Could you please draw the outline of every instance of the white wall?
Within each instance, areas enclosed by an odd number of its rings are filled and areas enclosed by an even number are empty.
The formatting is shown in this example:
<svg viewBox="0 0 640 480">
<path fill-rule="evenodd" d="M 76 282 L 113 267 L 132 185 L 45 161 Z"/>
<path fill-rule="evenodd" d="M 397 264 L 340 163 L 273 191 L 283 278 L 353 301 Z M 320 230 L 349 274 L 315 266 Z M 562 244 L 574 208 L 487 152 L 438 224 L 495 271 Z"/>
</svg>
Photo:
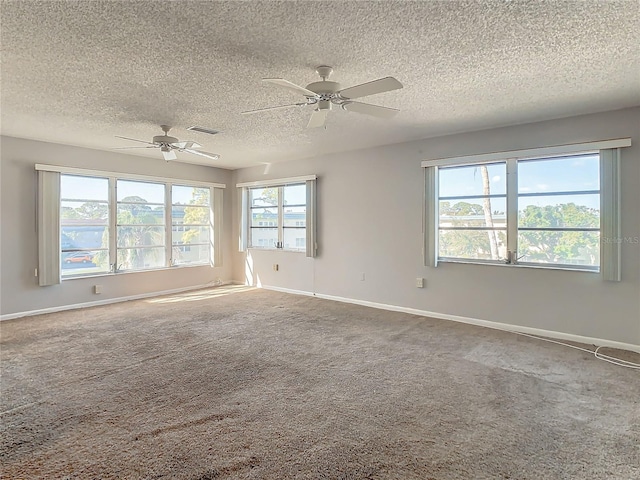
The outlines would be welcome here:
<svg viewBox="0 0 640 480">
<path fill-rule="evenodd" d="M 216 283 L 217 279 L 230 282 L 232 276 L 230 231 L 232 218 L 229 214 L 224 214 L 223 266 L 215 268 L 207 266 L 176 268 L 145 272 L 130 273 L 89 278 L 64 280 L 60 285 L 39 288 L 34 272 L 38 262 L 36 228 L 36 192 L 37 180 L 34 164 L 39 163 L 126 173 L 152 175 L 176 179 L 206 181 L 228 184 L 224 196 L 225 208 L 230 211 L 233 192 L 230 171 L 163 160 L 87 149 L 7 137 L 2 137 L 0 147 L 1 195 L 0 266 L 0 313 L 4 315 L 139 295 Z M 96 284 L 103 285 L 103 293 L 99 295 L 93 294 L 92 287 Z"/>
<path fill-rule="evenodd" d="M 622 283 L 603 282 L 598 274 L 486 265 L 442 264 L 436 268 L 424 267 L 421 260 L 423 179 L 420 161 L 429 159 L 627 137 L 632 137 L 633 146 L 622 151 L 622 237 L 640 238 L 640 107 L 624 110 L 443 137 L 271 165 L 269 175 L 264 175 L 262 167 L 238 170 L 233 173 L 233 183 L 310 174 L 318 174 L 318 231 L 319 257 L 307 260 L 303 254 L 274 251 L 251 250 L 250 263 L 237 251 L 239 207 L 239 194 L 234 193 L 234 278 L 244 283 L 249 269 L 251 281 L 269 286 L 385 304 L 640 345 L 640 243 L 622 243 Z M 415 288 L 415 277 L 426 278 L 426 289 Z M 272 269 L 273 263 L 279 263 L 279 272 Z"/>
</svg>

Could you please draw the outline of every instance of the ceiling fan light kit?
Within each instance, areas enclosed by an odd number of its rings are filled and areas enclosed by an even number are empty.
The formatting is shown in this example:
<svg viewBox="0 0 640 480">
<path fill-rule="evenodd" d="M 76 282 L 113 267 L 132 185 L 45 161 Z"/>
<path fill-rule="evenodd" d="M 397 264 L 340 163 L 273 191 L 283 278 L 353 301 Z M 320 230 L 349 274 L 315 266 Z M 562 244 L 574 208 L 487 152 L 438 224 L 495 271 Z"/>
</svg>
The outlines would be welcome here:
<svg viewBox="0 0 640 480">
<path fill-rule="evenodd" d="M 354 99 L 403 88 L 402 84 L 396 79 L 392 77 L 386 77 L 362 84 L 343 89 L 339 83 L 328 80 L 333 71 L 332 67 L 323 65 L 315 68 L 321 80 L 302 87 L 283 79 L 263 79 L 263 82 L 301 94 L 305 97 L 305 102 L 264 108 L 242 112 L 244 114 L 252 114 L 267 111 L 299 106 L 313 105 L 315 107 L 308 124 L 307 128 L 321 127 L 325 125 L 328 111 L 335 105 L 344 110 L 355 112 L 386 119 L 393 117 L 400 110 L 366 103 L 352 101 Z"/>
</svg>

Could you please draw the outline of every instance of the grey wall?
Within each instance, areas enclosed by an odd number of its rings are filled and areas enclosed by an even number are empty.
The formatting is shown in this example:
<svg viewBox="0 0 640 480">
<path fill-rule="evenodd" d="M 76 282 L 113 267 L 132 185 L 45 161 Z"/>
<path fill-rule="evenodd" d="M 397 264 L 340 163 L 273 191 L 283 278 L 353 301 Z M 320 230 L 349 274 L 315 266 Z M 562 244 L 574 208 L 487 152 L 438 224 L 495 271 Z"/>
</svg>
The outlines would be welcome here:
<svg viewBox="0 0 640 480">
<path fill-rule="evenodd" d="M 423 267 L 421 251 L 423 183 L 420 161 L 428 159 L 627 137 L 632 137 L 633 145 L 622 152 L 622 237 L 640 238 L 640 107 L 611 112 L 430 139 L 373 149 L 350 152 L 272 165 L 267 176 L 262 167 L 234 171 L 232 183 L 311 174 L 318 174 L 318 229 L 319 257 L 310 260 L 298 253 L 252 250 L 249 258 L 237 251 L 239 207 L 239 196 L 236 188 L 233 207 L 234 279 L 243 282 L 248 279 L 263 285 L 311 292 L 422 310 L 604 339 L 640 345 L 640 243 L 622 243 L 622 283 L 603 282 L 598 274 L 515 267 L 442 263 L 438 268 Z M 415 288 L 415 277 L 426 278 L 426 289 Z M 272 269 L 273 263 L 279 263 L 279 272 Z"/>
<path fill-rule="evenodd" d="M 152 175 L 176 179 L 206 181 L 227 184 L 224 200 L 228 212 L 232 204 L 231 171 L 149 158 L 87 149 L 7 137 L 2 137 L 0 147 L 1 222 L 0 239 L 0 313 L 4 315 L 13 313 L 145 294 L 208 284 L 219 280 L 230 281 L 232 276 L 230 232 L 232 216 L 224 214 L 223 266 L 216 268 L 206 266 L 175 268 L 146 272 L 130 273 L 89 278 L 64 280 L 59 286 L 39 287 L 33 273 L 37 266 L 36 207 L 36 173 L 33 165 L 38 163 L 126 173 Z M 97 296 L 91 292 L 94 284 L 103 284 L 103 293 Z"/>
</svg>

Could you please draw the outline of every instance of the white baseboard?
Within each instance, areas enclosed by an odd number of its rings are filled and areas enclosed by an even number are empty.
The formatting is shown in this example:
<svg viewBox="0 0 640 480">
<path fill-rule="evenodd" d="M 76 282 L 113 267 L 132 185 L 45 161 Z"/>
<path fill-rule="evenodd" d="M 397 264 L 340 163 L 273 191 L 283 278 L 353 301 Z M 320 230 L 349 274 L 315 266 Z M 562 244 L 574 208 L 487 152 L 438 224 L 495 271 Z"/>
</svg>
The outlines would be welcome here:
<svg viewBox="0 0 640 480">
<path fill-rule="evenodd" d="M 532 335 L 576 342 L 631 351 L 640 353 L 640 345 L 632 344 L 609 340 L 529 327 L 508 324 L 473 318 L 428 311 L 349 298 L 284 288 L 264 285 L 258 288 L 300 295 L 309 296 L 346 303 L 354 304 L 379 309 L 399 312 L 475 325 L 505 331 Z"/>
<path fill-rule="evenodd" d="M 154 292 L 123 297 L 119 297 L 102 300 L 46 308 L 20 312 L 10 314 L 0 315 L 0 321 L 9 320 L 24 317 L 57 312 L 76 309 L 118 303 L 128 301 L 167 295 L 175 294 L 183 292 L 232 284 L 232 282 L 226 282 L 222 282 L 214 285 L 210 284 L 206 284 L 169 290 Z"/>
</svg>

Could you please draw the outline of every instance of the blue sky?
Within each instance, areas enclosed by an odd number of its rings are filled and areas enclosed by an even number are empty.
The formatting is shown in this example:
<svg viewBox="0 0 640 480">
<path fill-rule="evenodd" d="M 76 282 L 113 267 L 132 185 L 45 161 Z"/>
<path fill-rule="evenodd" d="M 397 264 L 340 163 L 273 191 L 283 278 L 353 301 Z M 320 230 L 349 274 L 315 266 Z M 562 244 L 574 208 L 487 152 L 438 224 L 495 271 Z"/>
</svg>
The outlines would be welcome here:
<svg viewBox="0 0 640 480">
<path fill-rule="evenodd" d="M 62 198 L 73 198 L 85 200 L 90 200 L 107 201 L 108 197 L 108 180 L 103 178 L 99 178 L 79 176 L 61 175 L 61 194 Z M 124 181 L 119 181 L 117 185 L 118 189 L 118 200 L 131 196 L 139 196 L 152 203 L 164 204 L 164 185 L 156 183 Z M 172 191 L 172 203 L 188 204 L 192 197 L 193 188 L 184 186 L 174 185 Z"/>
<path fill-rule="evenodd" d="M 519 161 L 518 166 L 519 193 L 541 193 L 564 192 L 591 190 L 599 190 L 599 158 L 597 154 L 590 155 L 570 156 L 562 159 Z M 479 195 L 483 194 L 482 176 L 478 166 L 467 166 L 465 167 L 443 168 L 439 169 L 440 183 L 440 197 L 452 196 Z M 599 208 L 599 195 L 568 195 L 560 197 L 559 196 L 525 197 L 519 200 L 519 209 L 531 204 L 541 206 L 563 203 L 574 203 L 592 208 Z M 492 194 L 506 194 L 506 163 L 487 165 Z"/>
</svg>

